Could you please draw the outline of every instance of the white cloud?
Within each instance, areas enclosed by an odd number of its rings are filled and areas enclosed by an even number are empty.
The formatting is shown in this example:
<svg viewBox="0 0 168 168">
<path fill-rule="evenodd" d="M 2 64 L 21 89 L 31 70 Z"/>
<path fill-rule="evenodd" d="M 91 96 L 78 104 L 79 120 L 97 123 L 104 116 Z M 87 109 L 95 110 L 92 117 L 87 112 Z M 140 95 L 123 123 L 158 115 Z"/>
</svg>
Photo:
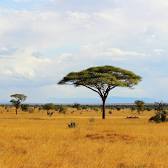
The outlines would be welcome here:
<svg viewBox="0 0 168 168">
<path fill-rule="evenodd" d="M 93 3 L 93 10 L 82 10 L 79 6 L 72 8 L 66 6 L 66 1 L 61 1 L 62 9 L 55 9 L 50 6 L 28 10 L 23 10 L 1 7 L 0 12 L 0 61 L 1 65 L 0 70 L 1 77 L 7 81 L 11 78 L 21 80 L 23 85 L 24 81 L 29 85 L 28 80 L 32 81 L 30 86 L 40 84 L 47 88 L 54 84 L 70 71 L 76 71 L 91 66 L 109 64 L 123 67 L 134 70 L 138 73 L 142 73 L 142 75 L 148 75 L 150 67 L 156 66 L 156 63 L 167 61 L 167 46 L 168 30 L 167 15 L 168 6 L 167 2 L 163 0 L 159 1 L 155 0 L 139 0 L 135 1 L 131 0 L 123 1 L 119 0 L 114 3 L 114 6 L 107 5 L 100 8 L 94 8 Z M 148 87 L 144 85 L 135 92 L 138 96 L 148 95 Z M 29 2 L 29 0 L 15 0 L 15 2 Z M 19 82 L 14 81 L 13 85 L 17 87 Z M 150 81 L 147 79 L 144 82 L 147 86 Z M 55 1 L 50 0 L 50 4 Z M 74 94 L 70 91 L 70 95 Z M 110 4 L 105 1 L 104 3 Z M 126 91 L 125 95 L 129 92 Z"/>
<path fill-rule="evenodd" d="M 12 77 L 16 77 L 28 79 L 31 79 L 38 76 L 35 75 L 38 70 L 42 70 L 43 65 L 51 63 L 49 62 L 51 61 L 47 58 L 40 58 L 33 56 L 32 52 L 30 49 L 24 50 L 24 49 L 22 50 L 18 50 L 14 53 L 8 57 L 1 59 L 0 60 L 1 67 L 0 68 L 0 72 L 1 76 L 3 75 L 8 76 L 12 78 Z"/>
</svg>

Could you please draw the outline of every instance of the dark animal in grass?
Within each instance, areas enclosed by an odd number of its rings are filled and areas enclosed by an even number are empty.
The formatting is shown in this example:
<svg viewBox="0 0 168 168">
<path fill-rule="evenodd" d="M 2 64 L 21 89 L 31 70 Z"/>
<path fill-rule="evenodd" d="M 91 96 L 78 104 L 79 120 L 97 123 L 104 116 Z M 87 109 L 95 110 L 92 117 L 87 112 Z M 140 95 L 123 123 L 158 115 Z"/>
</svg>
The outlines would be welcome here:
<svg viewBox="0 0 168 168">
<path fill-rule="evenodd" d="M 52 116 L 54 112 L 47 111 L 47 114 L 50 118 Z"/>
<path fill-rule="evenodd" d="M 127 116 L 126 119 L 139 119 L 139 117 L 137 116 Z"/>
<path fill-rule="evenodd" d="M 76 123 L 74 122 L 70 122 L 69 124 L 68 122 L 68 127 L 71 128 L 75 128 L 76 127 Z"/>
</svg>

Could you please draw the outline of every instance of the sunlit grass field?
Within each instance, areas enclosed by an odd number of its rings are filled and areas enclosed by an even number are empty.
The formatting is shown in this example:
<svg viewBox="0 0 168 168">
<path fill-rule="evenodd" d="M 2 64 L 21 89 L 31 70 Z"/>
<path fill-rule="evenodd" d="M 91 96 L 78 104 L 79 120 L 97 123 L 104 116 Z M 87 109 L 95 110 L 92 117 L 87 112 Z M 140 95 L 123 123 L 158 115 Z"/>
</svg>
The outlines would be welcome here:
<svg viewBox="0 0 168 168">
<path fill-rule="evenodd" d="M 90 110 L 86 111 L 74 110 L 72 114 L 72 109 L 68 109 L 66 114 L 55 114 L 51 117 L 48 117 L 45 111 L 36 111 L 32 113 L 22 112 L 19 111 L 16 117 L 14 110 L 8 110 L 8 112 L 1 108 L 0 115 L 0 168 L 168 168 L 168 123 L 159 124 L 149 123 L 148 118 L 153 115 L 154 112 L 145 112 L 141 114 L 139 119 L 126 119 L 127 116 L 131 114 L 131 110 L 112 111 L 112 114 L 108 114 L 106 120 L 101 120 L 101 112 Z M 77 125 L 76 128 L 68 128 L 67 124 L 74 121 Z"/>
</svg>

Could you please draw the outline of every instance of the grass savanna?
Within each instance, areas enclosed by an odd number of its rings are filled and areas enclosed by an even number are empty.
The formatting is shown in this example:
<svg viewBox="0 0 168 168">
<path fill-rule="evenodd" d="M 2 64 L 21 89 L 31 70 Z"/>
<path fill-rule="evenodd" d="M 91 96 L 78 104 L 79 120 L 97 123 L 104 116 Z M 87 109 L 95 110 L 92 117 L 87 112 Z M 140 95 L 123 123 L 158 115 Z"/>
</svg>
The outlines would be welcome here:
<svg viewBox="0 0 168 168">
<path fill-rule="evenodd" d="M 132 120 L 125 118 L 132 113 L 129 109 L 119 110 L 106 109 L 107 115 L 106 120 L 101 120 L 101 114 L 100 109 L 96 110 L 91 108 L 79 110 L 71 107 L 67 107 L 65 115 L 56 111 L 51 117 L 47 115 L 47 110 L 36 108 L 30 112 L 19 111 L 17 117 L 15 114 L 15 109 L 11 107 L 5 108 L 1 106 L 0 123 L 0 146 L 1 150 L 0 155 L 0 167 L 5 168 L 85 168 L 154 168 L 158 168 L 162 167 L 166 168 L 168 164 L 168 150 L 167 146 L 168 140 L 168 135 L 166 134 L 168 127 L 168 123 L 156 124 L 148 122 L 148 119 L 154 114 L 154 110 L 150 111 L 145 111 L 138 116 L 141 118 Z M 76 125 L 76 128 L 69 128 L 68 124 L 75 121 Z M 112 110 L 112 114 L 108 113 Z"/>
<path fill-rule="evenodd" d="M 105 114 L 105 103 L 110 91 L 117 87 L 124 87 L 131 88 L 139 83 L 141 77 L 130 71 L 116 67 L 108 66 L 94 67 L 78 72 L 73 72 L 64 77 L 58 84 L 71 84 L 77 87 L 83 86 L 97 93 L 102 98 L 102 106 L 83 106 L 76 104 L 69 106 L 57 105 L 50 103 L 43 105 L 34 105 L 23 104 L 27 97 L 23 94 L 15 94 L 11 96 L 12 98 L 11 102 L 14 106 L 5 106 L 0 108 L 0 132 L 1 130 L 0 139 L 1 154 L 0 161 L 0 167 L 7 168 L 94 168 L 149 168 L 166 167 L 168 164 L 167 148 L 168 136 L 165 132 L 168 127 L 167 123 L 156 124 L 148 121 L 151 117 L 155 118 L 150 121 L 157 119 L 160 123 L 164 114 L 156 113 L 156 109 L 148 110 L 143 101 L 136 101 L 134 107 L 129 107 L 125 108 L 108 106 Z M 139 116 L 135 118 L 127 116 L 132 116 L 132 112 Z M 155 117 L 155 112 L 157 117 Z"/>
</svg>

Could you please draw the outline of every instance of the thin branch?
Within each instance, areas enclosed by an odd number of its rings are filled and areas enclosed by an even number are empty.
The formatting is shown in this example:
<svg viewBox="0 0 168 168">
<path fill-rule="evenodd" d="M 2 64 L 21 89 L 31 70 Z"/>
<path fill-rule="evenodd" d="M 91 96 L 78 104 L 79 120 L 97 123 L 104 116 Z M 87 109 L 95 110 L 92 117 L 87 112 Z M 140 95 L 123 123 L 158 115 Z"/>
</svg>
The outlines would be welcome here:
<svg viewBox="0 0 168 168">
<path fill-rule="evenodd" d="M 95 92 L 99 94 L 100 96 L 100 93 L 96 90 L 91 87 L 90 87 L 86 85 L 81 85 L 84 86 L 89 89 L 90 89 Z"/>
</svg>

